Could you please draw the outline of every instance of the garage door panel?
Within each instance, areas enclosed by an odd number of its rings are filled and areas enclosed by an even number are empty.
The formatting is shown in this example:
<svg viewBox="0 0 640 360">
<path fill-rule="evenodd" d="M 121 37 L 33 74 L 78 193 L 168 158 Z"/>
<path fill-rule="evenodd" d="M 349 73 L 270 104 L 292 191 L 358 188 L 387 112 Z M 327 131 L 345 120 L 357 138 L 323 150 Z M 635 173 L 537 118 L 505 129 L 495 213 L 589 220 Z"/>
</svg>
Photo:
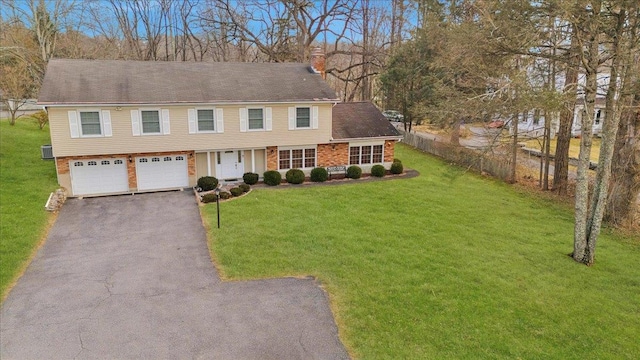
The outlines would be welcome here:
<svg viewBox="0 0 640 360">
<path fill-rule="evenodd" d="M 174 156 L 136 157 L 136 172 L 137 176 L 138 190 L 149 190 L 188 187 L 188 183 L 187 160 L 185 155 L 175 155 Z"/>
<path fill-rule="evenodd" d="M 70 161 L 72 191 L 74 196 L 85 195 L 119 193 L 129 191 L 127 169 L 125 159 L 95 159 L 91 160 L 82 160 Z"/>
</svg>

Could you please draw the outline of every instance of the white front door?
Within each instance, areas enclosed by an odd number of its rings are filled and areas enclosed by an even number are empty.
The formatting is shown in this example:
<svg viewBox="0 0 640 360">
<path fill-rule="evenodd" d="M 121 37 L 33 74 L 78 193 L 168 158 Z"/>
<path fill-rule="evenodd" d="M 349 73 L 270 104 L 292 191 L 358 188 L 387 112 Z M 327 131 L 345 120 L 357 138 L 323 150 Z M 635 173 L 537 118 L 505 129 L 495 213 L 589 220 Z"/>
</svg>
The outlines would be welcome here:
<svg viewBox="0 0 640 360">
<path fill-rule="evenodd" d="M 242 170 L 243 170 L 242 157 L 241 151 L 224 151 L 220 152 L 219 177 L 220 180 L 231 179 L 237 179 L 243 175 Z"/>
</svg>

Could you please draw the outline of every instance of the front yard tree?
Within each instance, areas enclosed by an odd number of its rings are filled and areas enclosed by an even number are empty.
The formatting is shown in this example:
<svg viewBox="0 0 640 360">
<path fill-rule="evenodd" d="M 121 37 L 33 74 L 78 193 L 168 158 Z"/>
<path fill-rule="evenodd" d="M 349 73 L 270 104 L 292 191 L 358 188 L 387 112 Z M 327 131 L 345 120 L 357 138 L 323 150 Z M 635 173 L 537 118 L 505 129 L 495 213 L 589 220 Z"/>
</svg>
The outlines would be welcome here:
<svg viewBox="0 0 640 360">
<path fill-rule="evenodd" d="M 21 59 L 4 59 L 0 64 L 0 81 L 1 99 L 10 115 L 9 124 L 14 126 L 18 117 L 17 114 L 26 103 L 28 99 L 35 97 L 37 90 L 36 81 L 33 77 L 28 64 L 20 60 Z"/>
<path fill-rule="evenodd" d="M 630 86 L 632 64 L 637 55 L 638 18 L 638 6 L 636 2 L 603 3 L 599 1 L 590 1 L 574 17 L 576 24 L 582 28 L 580 40 L 583 45 L 581 56 L 586 76 L 585 97 L 586 113 L 582 121 L 582 135 L 576 184 L 574 249 L 572 256 L 576 261 L 589 265 L 594 264 L 596 243 L 600 233 L 606 204 L 611 173 L 613 153 L 621 115 L 620 98 Z M 606 62 L 610 65 L 610 78 L 606 98 L 605 122 L 603 126 L 601 146 L 596 177 L 590 201 L 588 172 L 589 166 L 595 101 L 597 89 L 597 76 L 600 65 Z"/>
</svg>

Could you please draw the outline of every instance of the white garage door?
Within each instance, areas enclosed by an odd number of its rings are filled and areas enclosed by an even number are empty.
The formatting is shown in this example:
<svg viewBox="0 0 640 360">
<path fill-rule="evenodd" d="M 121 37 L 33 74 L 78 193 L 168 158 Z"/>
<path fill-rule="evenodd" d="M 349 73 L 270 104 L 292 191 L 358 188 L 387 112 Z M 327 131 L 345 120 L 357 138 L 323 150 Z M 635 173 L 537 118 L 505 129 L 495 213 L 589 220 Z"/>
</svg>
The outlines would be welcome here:
<svg viewBox="0 0 640 360">
<path fill-rule="evenodd" d="M 185 155 L 176 155 L 172 156 L 141 157 L 136 158 L 136 169 L 138 190 L 150 190 L 188 187 L 188 183 L 187 160 Z"/>
<path fill-rule="evenodd" d="M 80 160 L 70 161 L 69 165 L 71 170 L 72 193 L 76 196 L 128 192 L 129 190 L 126 162 L 124 158 L 120 159 L 106 159 Z"/>
</svg>

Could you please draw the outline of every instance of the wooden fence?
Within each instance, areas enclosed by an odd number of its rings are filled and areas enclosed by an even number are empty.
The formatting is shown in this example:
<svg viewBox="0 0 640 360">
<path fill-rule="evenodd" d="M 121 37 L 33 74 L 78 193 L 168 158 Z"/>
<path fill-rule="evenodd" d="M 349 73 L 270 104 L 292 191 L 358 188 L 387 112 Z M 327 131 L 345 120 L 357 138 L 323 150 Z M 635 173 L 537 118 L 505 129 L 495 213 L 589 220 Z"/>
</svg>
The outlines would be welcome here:
<svg viewBox="0 0 640 360">
<path fill-rule="evenodd" d="M 487 173 L 504 181 L 508 181 L 510 174 L 510 161 L 505 158 L 497 158 L 496 156 L 477 150 L 470 149 L 441 142 L 413 133 L 408 133 L 400 131 L 404 137 L 403 142 L 416 148 L 426 152 L 437 156 L 461 166 L 469 168 L 481 173 Z"/>
</svg>

